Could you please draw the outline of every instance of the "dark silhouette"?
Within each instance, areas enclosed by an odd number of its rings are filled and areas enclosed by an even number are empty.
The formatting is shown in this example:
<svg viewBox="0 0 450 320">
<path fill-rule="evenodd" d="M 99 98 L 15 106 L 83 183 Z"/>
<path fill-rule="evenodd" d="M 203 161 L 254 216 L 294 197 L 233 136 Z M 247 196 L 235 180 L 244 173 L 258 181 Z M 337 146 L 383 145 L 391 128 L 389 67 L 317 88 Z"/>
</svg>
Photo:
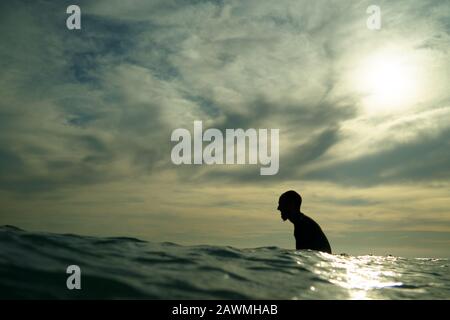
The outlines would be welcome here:
<svg viewBox="0 0 450 320">
<path fill-rule="evenodd" d="M 326 252 L 331 254 L 332 253 L 330 245 L 325 235 L 319 225 L 312 219 L 301 212 L 300 208 L 302 201 L 302 197 L 296 192 L 291 190 L 282 194 L 279 199 L 278 209 L 281 213 L 281 217 L 284 221 L 288 220 L 294 224 L 294 234 L 296 241 L 296 249 L 308 249 Z"/>
</svg>

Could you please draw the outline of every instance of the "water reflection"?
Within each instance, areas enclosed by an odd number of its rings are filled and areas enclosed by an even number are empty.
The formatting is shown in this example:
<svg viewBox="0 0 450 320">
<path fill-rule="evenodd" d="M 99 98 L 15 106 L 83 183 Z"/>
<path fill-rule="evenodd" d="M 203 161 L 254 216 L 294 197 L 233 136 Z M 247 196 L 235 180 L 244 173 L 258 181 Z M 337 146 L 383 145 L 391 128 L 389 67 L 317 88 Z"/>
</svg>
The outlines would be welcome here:
<svg viewBox="0 0 450 320">
<path fill-rule="evenodd" d="M 381 298 L 381 296 L 377 297 L 376 289 L 403 286 L 402 282 L 396 281 L 401 275 L 383 266 L 386 261 L 386 257 L 367 256 L 351 257 L 343 257 L 335 255 L 322 254 L 325 259 L 317 263 L 315 273 L 320 274 L 327 273 L 328 279 L 331 283 L 335 284 L 347 290 L 350 299 L 356 299 L 360 300 Z M 395 262 L 396 258 L 392 257 L 391 259 Z"/>
</svg>

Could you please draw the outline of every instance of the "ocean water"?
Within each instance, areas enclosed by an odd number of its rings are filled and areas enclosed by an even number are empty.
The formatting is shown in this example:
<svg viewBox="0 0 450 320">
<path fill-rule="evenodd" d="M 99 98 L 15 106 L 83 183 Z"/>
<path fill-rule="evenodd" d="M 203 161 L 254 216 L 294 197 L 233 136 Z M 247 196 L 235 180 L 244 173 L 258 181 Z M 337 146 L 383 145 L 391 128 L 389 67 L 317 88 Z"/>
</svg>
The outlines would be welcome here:
<svg viewBox="0 0 450 320">
<path fill-rule="evenodd" d="M 450 299 L 450 259 L 417 258 L 413 259 L 399 257 L 330 255 L 311 251 L 299 251 L 270 247 L 244 249 L 222 246 L 183 246 L 172 243 L 153 243 L 131 238 L 106 238 L 44 233 L 27 232 L 12 226 L 2 226 L 0 230 L 0 299 L 7 299 L 170 299 Z M 67 275 L 66 270 L 69 265 L 78 265 L 81 270 L 81 290 L 68 290 L 66 286 Z"/>
</svg>

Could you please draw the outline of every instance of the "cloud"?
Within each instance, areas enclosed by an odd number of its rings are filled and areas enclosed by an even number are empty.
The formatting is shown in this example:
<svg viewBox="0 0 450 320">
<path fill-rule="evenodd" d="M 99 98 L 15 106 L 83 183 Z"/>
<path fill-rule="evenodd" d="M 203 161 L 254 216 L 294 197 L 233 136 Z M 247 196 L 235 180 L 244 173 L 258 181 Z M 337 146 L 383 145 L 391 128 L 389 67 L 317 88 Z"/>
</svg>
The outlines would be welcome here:
<svg viewBox="0 0 450 320">
<path fill-rule="evenodd" d="M 323 168 L 305 174 L 306 178 L 331 180 L 359 185 L 369 185 L 393 182 L 397 183 L 401 182 L 426 181 L 447 181 L 449 177 L 450 171 L 448 164 L 450 160 L 450 153 L 448 152 L 449 130 L 434 139 L 425 139 L 402 145 L 398 145 L 394 148 L 379 153 L 375 155 L 368 155 L 357 159 Z"/>
<path fill-rule="evenodd" d="M 349 4 L 296 2 L 288 1 L 276 5 L 266 2 L 158 2 L 138 1 L 125 5 L 121 2 L 98 1 L 82 3 L 83 29 L 79 32 L 68 31 L 60 24 L 66 16 L 33 8 L 50 6 L 56 13 L 58 5 L 40 2 L 34 6 L 27 1 L 14 4 L 14 14 L 23 17 L 20 22 L 14 20 L 11 7 L 5 11 L 2 32 L 5 43 L 1 52 L 5 72 L 2 77 L 4 98 L 2 102 L 3 130 L 10 138 L 2 139 L 3 163 L 20 162 L 17 184 L 26 185 L 39 172 L 39 180 L 48 185 L 93 183 L 142 173 L 151 175 L 155 166 L 173 169 L 169 161 L 170 144 L 168 137 L 176 127 L 191 127 L 193 120 L 203 120 L 207 126 L 221 129 L 258 127 L 279 128 L 282 132 L 280 173 L 272 181 L 291 178 L 328 180 L 339 183 L 370 184 L 395 182 L 403 177 L 407 180 L 441 177 L 438 166 L 445 172 L 446 152 L 442 150 L 438 137 L 407 142 L 391 140 L 387 151 L 381 142 L 376 152 L 360 152 L 356 159 L 343 153 L 345 144 L 363 145 L 366 138 L 348 134 L 348 122 L 359 117 L 359 94 L 343 89 L 341 82 L 347 60 L 359 45 L 367 49 L 371 40 L 363 23 L 365 19 L 365 2 Z M 433 19 L 422 16 L 402 4 L 388 6 L 381 2 L 384 11 L 388 40 L 397 35 L 403 24 L 432 22 L 424 32 L 420 32 L 418 48 L 448 53 L 441 39 L 449 35 L 440 3 L 432 5 Z M 186 169 L 205 172 L 192 178 L 225 177 L 230 180 L 251 182 L 261 177 L 253 177 L 254 170 L 245 167 L 230 174 L 226 171 L 197 168 Z M 408 155 L 427 149 L 429 156 L 419 167 Z M 436 141 L 434 151 L 424 148 L 431 141 Z M 388 132 L 404 132 L 404 128 L 390 128 Z M 32 58 L 23 49 L 26 45 L 33 53 Z M 401 12 L 396 21 L 391 17 L 394 12 Z M 362 44 L 354 45 L 351 38 L 359 39 Z M 442 130 L 439 136 L 445 139 L 447 134 Z M 445 121 L 440 130 L 449 125 Z M 425 130 L 433 128 L 431 123 Z"/>
<path fill-rule="evenodd" d="M 356 144 L 365 139 L 346 134 L 346 122 L 358 118 L 358 94 L 342 89 L 341 82 L 347 57 L 358 47 L 351 42 L 352 38 L 360 40 L 364 48 L 368 48 L 367 31 L 363 24 L 365 3 L 334 4 L 285 1 L 276 5 L 266 2 L 158 2 L 138 1 L 125 5 L 121 2 L 98 1 L 82 3 L 83 29 L 79 32 L 70 32 L 60 25 L 66 16 L 53 13 L 47 17 L 49 10 L 34 10 L 32 3 L 22 2 L 15 4 L 14 14 L 24 18 L 19 22 L 13 20 L 12 9 L 6 11 L 2 32 L 5 43 L 1 52 L 4 61 L 2 113 L 5 125 L 3 129 L 11 138 L 1 140 L 4 164 L 17 160 L 21 169 L 16 171 L 18 190 L 36 179 L 49 186 L 91 183 L 119 179 L 128 175 L 151 174 L 154 167 L 174 169 L 169 162 L 170 132 L 177 127 L 191 127 L 193 120 L 203 120 L 209 128 L 279 128 L 282 134 L 280 172 L 271 182 L 291 178 L 328 180 L 339 183 L 369 184 L 388 183 L 397 179 L 426 179 L 427 164 L 432 171 L 431 179 L 438 177 L 437 164 L 445 171 L 446 152 L 434 150 L 420 169 L 414 164 L 408 165 L 395 159 L 412 160 L 407 155 L 423 149 L 420 138 L 410 146 L 400 141 L 387 152 L 381 144 L 377 152 L 360 153 L 357 160 L 335 151 L 347 143 Z M 383 4 L 386 25 L 395 27 L 391 33 L 395 35 L 402 23 L 433 21 L 426 34 L 420 33 L 423 43 L 420 48 L 446 48 L 437 40 L 449 34 L 438 3 L 431 8 L 436 20 L 426 19 L 400 4 L 389 6 Z M 230 180 L 251 182 L 260 179 L 251 168 L 244 167 L 231 173 L 221 168 L 190 168 L 181 170 L 202 173 L 192 175 L 193 179 L 225 178 Z M 55 13 L 57 5 L 39 1 L 40 8 L 51 6 Z M 402 12 L 399 20 L 392 20 L 391 13 Z M 32 58 L 22 49 L 24 45 L 32 49 Z M 6 186 L 12 182 L 6 179 L 1 185 Z M 36 156 L 31 149 L 44 156 Z M 441 149 L 437 139 L 435 147 Z"/>
</svg>

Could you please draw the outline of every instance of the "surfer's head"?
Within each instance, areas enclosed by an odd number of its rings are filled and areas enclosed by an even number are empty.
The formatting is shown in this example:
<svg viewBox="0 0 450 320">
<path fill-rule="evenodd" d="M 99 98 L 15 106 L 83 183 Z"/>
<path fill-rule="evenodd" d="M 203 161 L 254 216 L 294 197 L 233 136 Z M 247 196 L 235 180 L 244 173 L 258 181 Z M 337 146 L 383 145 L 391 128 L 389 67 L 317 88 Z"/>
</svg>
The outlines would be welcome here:
<svg viewBox="0 0 450 320">
<path fill-rule="evenodd" d="M 294 215 L 299 213 L 302 201 L 301 195 L 292 190 L 291 190 L 282 194 L 279 199 L 278 209 L 281 213 L 281 217 L 284 221 L 291 218 Z"/>
</svg>

